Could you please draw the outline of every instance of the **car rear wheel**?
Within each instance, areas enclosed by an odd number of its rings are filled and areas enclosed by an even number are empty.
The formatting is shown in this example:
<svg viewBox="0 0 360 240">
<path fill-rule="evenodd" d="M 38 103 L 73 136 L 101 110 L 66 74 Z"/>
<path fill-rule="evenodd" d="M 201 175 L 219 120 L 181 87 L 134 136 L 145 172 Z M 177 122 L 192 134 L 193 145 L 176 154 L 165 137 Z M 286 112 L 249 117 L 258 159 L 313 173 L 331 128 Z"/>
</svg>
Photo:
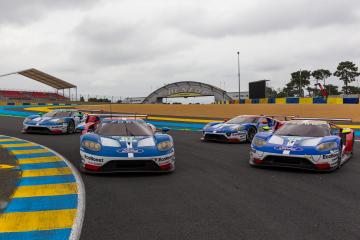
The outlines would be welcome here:
<svg viewBox="0 0 360 240">
<path fill-rule="evenodd" d="M 253 128 L 251 128 L 248 130 L 246 138 L 248 142 L 252 142 L 253 139 L 256 133 L 257 132 L 255 128 L 251 127 Z"/>
<path fill-rule="evenodd" d="M 70 121 L 67 128 L 67 134 L 72 134 L 75 130 L 75 123 L 72 121 Z"/>
</svg>

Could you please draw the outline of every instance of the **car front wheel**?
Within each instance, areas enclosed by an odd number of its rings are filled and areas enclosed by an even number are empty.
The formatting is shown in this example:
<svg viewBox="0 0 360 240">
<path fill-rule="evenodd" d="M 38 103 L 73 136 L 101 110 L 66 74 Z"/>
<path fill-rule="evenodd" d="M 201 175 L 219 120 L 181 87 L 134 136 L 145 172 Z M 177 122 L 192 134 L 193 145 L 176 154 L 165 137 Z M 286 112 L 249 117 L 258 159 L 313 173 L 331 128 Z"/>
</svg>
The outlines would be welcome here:
<svg viewBox="0 0 360 240">
<path fill-rule="evenodd" d="M 72 121 L 70 121 L 67 128 L 67 134 L 72 134 L 75 130 L 75 123 Z"/>
</svg>

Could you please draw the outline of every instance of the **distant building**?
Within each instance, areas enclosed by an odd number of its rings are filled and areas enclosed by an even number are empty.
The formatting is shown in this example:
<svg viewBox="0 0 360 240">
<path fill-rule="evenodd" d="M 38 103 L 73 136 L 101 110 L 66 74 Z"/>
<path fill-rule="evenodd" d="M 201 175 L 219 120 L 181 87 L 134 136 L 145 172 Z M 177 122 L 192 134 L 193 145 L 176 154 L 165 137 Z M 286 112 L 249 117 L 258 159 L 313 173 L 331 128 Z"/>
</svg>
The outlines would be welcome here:
<svg viewBox="0 0 360 240">
<path fill-rule="evenodd" d="M 228 95 L 234 100 L 238 100 L 239 98 L 239 93 L 237 92 L 227 92 Z M 249 99 L 249 92 L 240 92 L 240 95 L 241 99 Z"/>
<path fill-rule="evenodd" d="M 144 101 L 145 97 L 128 97 L 124 99 L 123 99 L 122 103 L 129 104 L 140 104 Z"/>
</svg>

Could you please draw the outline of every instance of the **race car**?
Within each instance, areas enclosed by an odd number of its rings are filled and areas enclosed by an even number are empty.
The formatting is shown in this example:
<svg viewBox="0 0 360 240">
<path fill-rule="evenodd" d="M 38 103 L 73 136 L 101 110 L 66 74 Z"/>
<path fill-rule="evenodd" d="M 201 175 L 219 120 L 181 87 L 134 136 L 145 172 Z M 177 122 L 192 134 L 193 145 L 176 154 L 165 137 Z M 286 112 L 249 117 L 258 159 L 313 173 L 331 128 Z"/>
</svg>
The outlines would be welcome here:
<svg viewBox="0 0 360 240">
<path fill-rule="evenodd" d="M 283 122 L 276 119 L 272 116 L 250 115 L 242 115 L 234 118 L 230 120 L 223 122 L 213 122 L 209 123 L 203 128 L 201 140 L 206 141 L 229 142 L 237 143 L 238 142 L 251 142 L 253 138 L 258 131 L 263 131 L 264 126 L 274 130 L 278 129 L 283 123 Z"/>
<path fill-rule="evenodd" d="M 58 109 L 52 111 L 45 114 L 40 114 L 28 116 L 23 122 L 23 127 L 22 132 L 25 133 L 58 133 L 56 134 L 66 133 L 70 134 L 75 132 L 76 126 L 81 122 L 83 117 L 83 113 L 77 110 L 69 109 Z"/>
<path fill-rule="evenodd" d="M 328 171 L 334 170 L 340 167 L 351 158 L 353 153 L 354 137 L 354 131 L 350 129 L 337 126 L 334 122 L 349 122 L 349 119 L 303 119 L 299 118 L 287 122 L 279 129 L 274 132 L 262 132 L 256 134 L 251 144 L 250 159 L 249 164 L 255 166 L 271 166 L 297 168 Z"/>
<path fill-rule="evenodd" d="M 76 130 L 76 131 L 80 132 L 85 133 L 92 131 L 94 131 L 99 123 L 100 123 L 101 119 L 101 118 L 99 115 L 89 114 L 87 115 L 86 115 L 81 123 L 77 125 Z"/>
<path fill-rule="evenodd" d="M 101 121 L 93 132 L 88 132 L 81 136 L 80 142 L 81 170 L 90 173 L 130 172 L 171 172 L 175 170 L 175 151 L 172 137 L 165 133 L 170 129 L 164 128 L 162 133 L 156 131 L 155 127 L 145 122 L 142 118 L 137 117 L 109 116 Z"/>
</svg>

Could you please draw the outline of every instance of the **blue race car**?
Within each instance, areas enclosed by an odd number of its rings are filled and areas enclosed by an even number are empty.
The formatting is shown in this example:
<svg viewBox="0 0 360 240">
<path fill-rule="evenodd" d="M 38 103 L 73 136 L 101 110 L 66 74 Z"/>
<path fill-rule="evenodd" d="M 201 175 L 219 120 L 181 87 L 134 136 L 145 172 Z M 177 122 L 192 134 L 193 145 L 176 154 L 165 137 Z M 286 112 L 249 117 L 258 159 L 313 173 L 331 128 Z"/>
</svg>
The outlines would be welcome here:
<svg viewBox="0 0 360 240">
<path fill-rule="evenodd" d="M 274 132 L 262 132 L 255 135 L 251 145 L 250 159 L 249 164 L 255 166 L 270 166 L 298 168 L 313 170 L 323 170 L 330 171 L 338 168 L 351 158 L 353 152 L 354 138 L 354 132 L 350 129 L 344 129 L 334 124 L 333 120 L 307 119 L 299 119 L 286 122 L 281 128 Z"/>
<path fill-rule="evenodd" d="M 263 127 L 268 127 L 271 129 L 275 129 L 282 124 L 281 122 L 271 117 L 266 116 L 254 115 L 241 115 L 243 116 L 238 116 L 228 121 L 224 122 L 212 122 L 207 124 L 203 129 L 203 133 L 202 140 L 205 141 L 230 142 L 236 143 L 243 142 L 251 142 L 253 138 L 258 131 L 263 131 Z"/>
<path fill-rule="evenodd" d="M 80 143 L 80 153 L 82 161 L 81 166 L 82 171 L 87 172 L 99 173 L 120 172 L 171 172 L 175 170 L 175 153 L 173 140 L 170 135 L 163 133 L 158 133 L 154 127 L 143 120 L 136 117 L 113 117 L 104 118 L 96 128 L 94 132 L 89 132 L 81 136 Z M 170 129 L 163 129 L 164 133 Z"/>
<path fill-rule="evenodd" d="M 23 127 L 22 132 L 25 133 L 58 133 L 56 134 L 66 133 L 70 134 L 75 132 L 76 126 L 82 121 L 83 113 L 77 110 L 69 109 L 57 109 L 42 115 L 40 114 L 28 116 L 23 122 Z"/>
</svg>

